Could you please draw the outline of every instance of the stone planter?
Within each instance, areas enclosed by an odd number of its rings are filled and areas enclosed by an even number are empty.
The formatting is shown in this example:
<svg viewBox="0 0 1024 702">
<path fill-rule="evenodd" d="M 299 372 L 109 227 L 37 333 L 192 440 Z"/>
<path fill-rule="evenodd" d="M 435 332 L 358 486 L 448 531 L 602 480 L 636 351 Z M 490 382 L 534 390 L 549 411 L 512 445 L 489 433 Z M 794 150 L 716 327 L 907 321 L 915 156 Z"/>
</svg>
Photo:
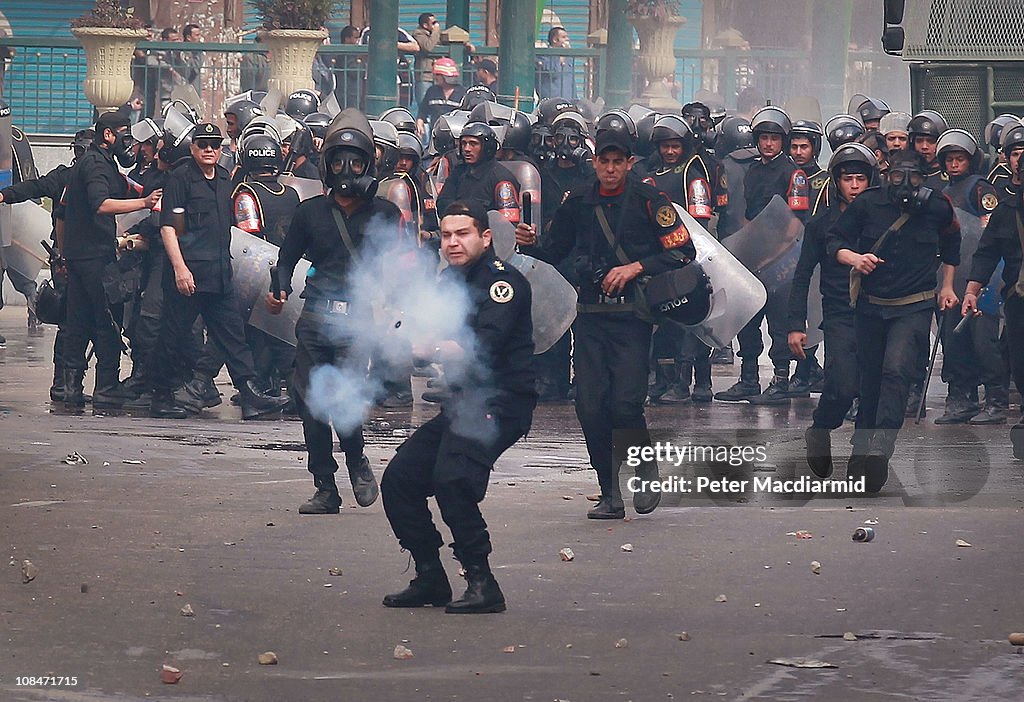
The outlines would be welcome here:
<svg viewBox="0 0 1024 702">
<path fill-rule="evenodd" d="M 312 78 L 312 67 L 316 52 L 328 35 L 326 30 L 310 30 L 282 29 L 263 32 L 260 41 L 267 46 L 270 52 L 270 75 L 268 81 L 268 90 L 276 90 L 286 96 L 299 89 L 311 89 L 315 87 Z"/>
<path fill-rule="evenodd" d="M 131 73 L 131 61 L 134 49 L 138 42 L 149 37 L 145 30 L 96 27 L 72 28 L 71 33 L 82 43 L 86 55 L 87 71 L 83 86 L 86 98 L 101 112 L 117 109 L 131 98 L 133 88 Z"/>
<path fill-rule="evenodd" d="M 673 49 L 676 34 L 686 21 L 684 17 L 657 18 L 653 17 L 632 17 L 628 19 L 635 29 L 640 41 L 639 60 L 647 82 L 647 86 L 640 97 L 639 102 L 655 110 L 677 112 L 681 109 L 681 103 L 673 97 L 664 79 L 673 77 L 676 64 Z"/>
</svg>

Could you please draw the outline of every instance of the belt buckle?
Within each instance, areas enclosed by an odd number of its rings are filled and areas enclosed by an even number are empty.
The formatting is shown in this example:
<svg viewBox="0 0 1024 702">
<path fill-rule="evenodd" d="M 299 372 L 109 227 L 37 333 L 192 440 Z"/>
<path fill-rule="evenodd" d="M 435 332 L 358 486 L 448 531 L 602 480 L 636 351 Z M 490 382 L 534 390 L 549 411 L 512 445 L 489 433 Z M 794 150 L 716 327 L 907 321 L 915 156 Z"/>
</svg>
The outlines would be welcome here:
<svg viewBox="0 0 1024 702">
<path fill-rule="evenodd" d="M 600 304 L 616 305 L 620 305 L 625 303 L 625 296 L 610 297 L 602 293 L 598 297 Z"/>
<path fill-rule="evenodd" d="M 327 300 L 327 309 L 329 314 L 339 314 L 346 315 L 348 311 L 348 301 L 343 301 Z"/>
</svg>

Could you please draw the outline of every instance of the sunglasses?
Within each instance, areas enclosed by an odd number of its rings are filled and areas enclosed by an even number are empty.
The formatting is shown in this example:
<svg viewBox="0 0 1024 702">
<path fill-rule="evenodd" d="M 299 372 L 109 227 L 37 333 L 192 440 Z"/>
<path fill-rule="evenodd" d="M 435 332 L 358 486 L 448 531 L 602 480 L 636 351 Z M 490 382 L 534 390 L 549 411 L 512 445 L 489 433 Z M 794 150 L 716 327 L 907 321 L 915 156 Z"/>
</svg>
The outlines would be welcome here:
<svg viewBox="0 0 1024 702">
<path fill-rule="evenodd" d="M 202 151 L 209 150 L 215 151 L 222 148 L 221 142 L 205 141 L 199 142 L 195 142 L 198 149 Z"/>
</svg>

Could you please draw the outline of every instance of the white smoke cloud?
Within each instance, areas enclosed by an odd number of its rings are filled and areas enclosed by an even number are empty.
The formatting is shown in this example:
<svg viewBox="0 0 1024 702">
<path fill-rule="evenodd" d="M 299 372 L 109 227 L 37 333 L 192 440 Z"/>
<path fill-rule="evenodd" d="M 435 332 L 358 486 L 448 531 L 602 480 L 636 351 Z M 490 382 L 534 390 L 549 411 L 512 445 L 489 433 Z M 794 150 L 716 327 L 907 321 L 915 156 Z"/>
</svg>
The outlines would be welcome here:
<svg viewBox="0 0 1024 702">
<path fill-rule="evenodd" d="M 474 306 L 470 289 L 458 274 L 438 275 L 438 262 L 435 253 L 400 239 L 400 234 L 378 217 L 369 223 L 358 261 L 350 271 L 346 299 L 349 303 L 349 315 L 323 330 L 333 342 L 350 347 L 342 364 L 319 366 L 312 371 L 305 401 L 315 417 L 333 424 L 338 432 L 347 433 L 362 425 L 383 390 L 381 377 L 366 371 L 371 358 L 378 367 L 389 366 L 406 375 L 413 369 L 413 349 L 432 351 L 446 341 L 455 341 L 465 352 L 460 358 L 445 358 L 444 375 L 449 385 L 459 389 L 452 402 L 445 402 L 456 433 L 481 439 L 493 437 L 494 423 L 487 415 L 487 399 L 492 396 L 491 380 L 469 322 Z"/>
</svg>

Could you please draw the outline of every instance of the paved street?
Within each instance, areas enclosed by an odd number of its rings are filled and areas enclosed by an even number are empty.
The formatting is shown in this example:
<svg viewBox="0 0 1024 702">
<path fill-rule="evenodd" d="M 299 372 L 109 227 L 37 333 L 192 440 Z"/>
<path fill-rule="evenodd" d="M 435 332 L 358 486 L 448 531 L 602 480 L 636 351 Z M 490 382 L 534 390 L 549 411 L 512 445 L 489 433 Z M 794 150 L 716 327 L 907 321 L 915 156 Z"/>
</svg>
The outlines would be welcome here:
<svg viewBox="0 0 1024 702">
<path fill-rule="evenodd" d="M 302 700 L 561 700 L 582 701 L 701 699 L 754 700 L 1020 700 L 1024 659 L 1006 638 L 1024 627 L 1019 578 L 1024 566 L 1020 543 L 1024 464 L 1012 459 L 1006 427 L 936 427 L 930 420 L 905 426 L 890 483 L 878 497 L 845 496 L 789 501 L 750 491 L 719 496 L 670 494 L 652 514 L 610 524 L 584 519 L 595 485 L 571 404 L 541 406 L 532 433 L 500 459 L 483 507 L 496 549 L 491 561 L 510 606 L 505 614 L 458 617 L 439 610 L 388 610 L 379 601 L 413 577 L 378 504 L 359 510 L 343 488 L 346 504 L 338 516 L 298 516 L 297 506 L 312 494 L 298 421 L 244 422 L 226 399 L 233 391 L 221 376 L 224 405 L 186 422 L 52 413 L 47 397 L 53 329 L 42 339 L 27 339 L 23 307 L 0 311 L 0 330 L 9 340 L 0 353 L 0 536 L 7 557 L 0 565 L 0 699 L 16 701 L 220 700 L 262 702 Z M 677 443 L 719 436 L 768 445 L 768 460 L 752 469 L 753 476 L 810 474 L 798 461 L 814 401 L 801 400 L 781 409 L 722 404 L 652 408 L 649 422 Z M 378 477 L 404 435 L 434 412 L 433 406 L 417 404 L 412 410 L 375 414 L 368 426 L 368 453 Z M 29 676 L 76 677 L 77 686 L 18 685 Z M 835 667 L 797 668 L 768 663 L 774 659 L 815 659 Z M 929 399 L 930 417 L 939 416 L 944 388 L 936 377 Z M 876 533 L 872 543 L 853 543 L 851 533 L 868 521 Z M 176 686 L 160 683 L 163 663 L 183 671 Z M 732 384 L 736 370 L 716 367 L 715 389 Z M 457 562 L 444 558 L 455 589 L 462 591 Z M 21 582 L 25 558 L 39 569 L 34 581 Z M 834 440 L 837 455 L 847 448 L 849 425 Z M 278 665 L 258 665 L 258 654 L 275 651 Z M 62 459 L 76 451 L 89 463 L 68 465 Z M 414 652 L 410 660 L 394 658 L 399 643 Z M 563 547 L 574 551 L 574 561 L 559 558 Z M 663 475 L 685 475 L 664 465 Z"/>
</svg>

